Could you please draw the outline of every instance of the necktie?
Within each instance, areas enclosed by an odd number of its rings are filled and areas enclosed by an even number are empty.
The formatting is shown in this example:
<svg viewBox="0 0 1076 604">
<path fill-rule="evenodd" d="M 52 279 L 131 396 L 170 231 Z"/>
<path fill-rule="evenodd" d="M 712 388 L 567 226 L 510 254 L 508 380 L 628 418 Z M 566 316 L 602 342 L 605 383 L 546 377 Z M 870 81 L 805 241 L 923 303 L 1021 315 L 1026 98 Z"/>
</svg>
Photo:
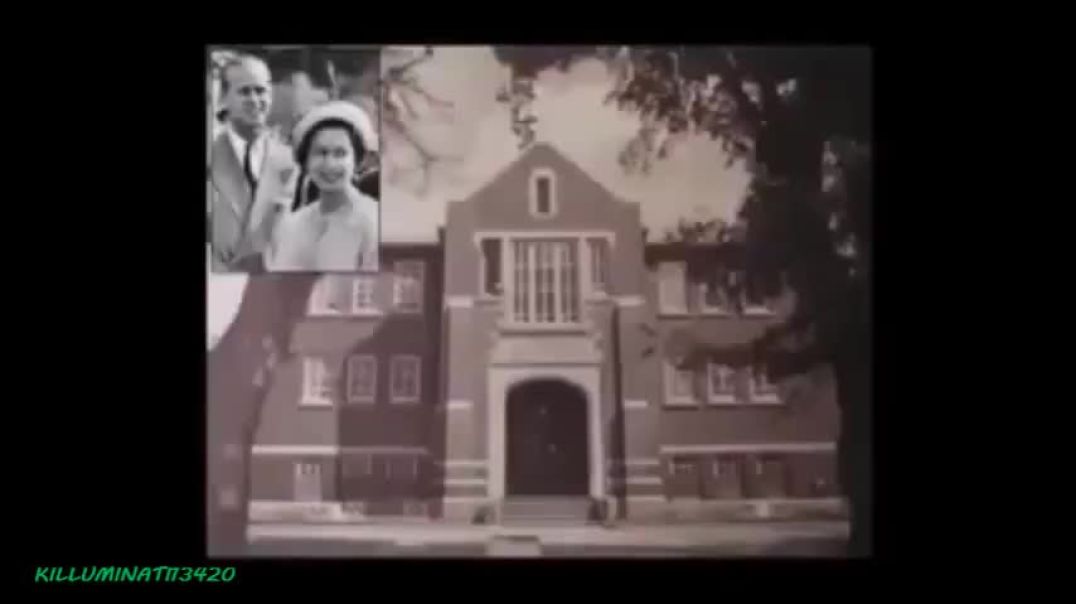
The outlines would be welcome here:
<svg viewBox="0 0 1076 604">
<path fill-rule="evenodd" d="M 252 167 L 252 153 L 257 140 L 248 143 L 246 149 L 243 167 L 244 173 L 250 187 L 252 195 L 254 194 L 257 185 L 257 181 L 254 175 Z"/>
</svg>

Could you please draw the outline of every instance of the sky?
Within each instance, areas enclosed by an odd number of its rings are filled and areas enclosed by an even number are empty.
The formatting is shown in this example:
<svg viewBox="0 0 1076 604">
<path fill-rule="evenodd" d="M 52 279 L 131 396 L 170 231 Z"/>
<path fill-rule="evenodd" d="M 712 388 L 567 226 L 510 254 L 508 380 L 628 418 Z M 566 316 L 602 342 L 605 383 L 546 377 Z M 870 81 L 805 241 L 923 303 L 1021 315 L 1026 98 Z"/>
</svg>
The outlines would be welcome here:
<svg viewBox="0 0 1076 604">
<path fill-rule="evenodd" d="M 670 157 L 658 163 L 648 175 L 628 175 L 616 161 L 620 151 L 638 130 L 638 117 L 602 103 L 614 79 L 601 62 L 593 60 L 580 63 L 564 74 L 553 68 L 539 74 L 532 112 L 537 118 L 537 140 L 549 143 L 625 201 L 641 204 L 642 221 L 653 234 L 675 224 L 680 217 L 733 217 L 741 202 L 749 178 L 740 167 L 724 168 L 725 157 L 718 143 L 703 137 L 691 137 L 677 145 Z M 420 116 L 410 122 L 419 139 L 448 159 L 431 169 L 429 182 L 424 188 L 413 167 L 416 161 L 408 146 L 393 140 L 391 132 L 386 131 L 383 186 L 382 234 L 385 240 L 432 240 L 449 200 L 463 200 L 521 154 L 510 126 L 509 108 L 495 100 L 496 91 L 508 79 L 508 68 L 498 63 L 489 47 L 436 47 L 433 58 L 415 68 L 417 80 L 431 93 L 454 104 L 449 111 L 417 106 Z"/>
<path fill-rule="evenodd" d="M 510 128 L 509 108 L 495 100 L 497 89 L 509 79 L 508 67 L 498 64 L 490 47 L 436 47 L 432 59 L 414 68 L 417 81 L 432 94 L 452 104 L 450 109 L 436 109 L 415 98 L 417 117 L 409 120 L 413 133 L 442 159 L 431 168 L 427 183 L 422 182 L 412 150 L 384 128 L 381 233 L 384 241 L 432 241 L 444 219 L 447 202 L 465 199 L 522 153 Z M 677 144 L 669 157 L 655 164 L 649 175 L 628 175 L 617 162 L 619 152 L 638 130 L 638 117 L 602 103 L 614 80 L 600 61 L 581 62 L 565 73 L 552 69 L 539 74 L 532 112 L 537 119 L 536 140 L 549 143 L 624 201 L 641 204 L 641 218 L 653 238 L 680 218 L 732 218 L 740 205 L 749 178 L 740 167 L 725 168 L 725 156 L 718 143 L 703 137 L 692 137 Z M 246 279 L 243 275 L 211 275 L 207 276 L 208 341 L 212 341 L 232 322 Z M 409 48 L 383 54 L 383 68 L 409 52 Z"/>
</svg>

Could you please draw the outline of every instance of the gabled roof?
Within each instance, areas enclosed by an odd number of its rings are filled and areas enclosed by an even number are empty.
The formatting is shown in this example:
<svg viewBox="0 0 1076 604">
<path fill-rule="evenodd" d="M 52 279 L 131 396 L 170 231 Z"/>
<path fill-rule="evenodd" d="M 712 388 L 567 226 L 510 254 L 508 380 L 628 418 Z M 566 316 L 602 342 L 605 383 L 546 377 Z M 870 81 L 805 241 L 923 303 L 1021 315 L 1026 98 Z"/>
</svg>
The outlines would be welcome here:
<svg viewBox="0 0 1076 604">
<path fill-rule="evenodd" d="M 480 199 L 490 190 L 507 180 L 514 178 L 521 173 L 526 174 L 534 167 L 547 167 L 552 169 L 562 178 L 566 178 L 580 180 L 597 189 L 607 198 L 624 203 L 620 198 L 607 187 L 596 180 L 585 170 L 549 143 L 545 142 L 537 142 L 528 147 L 522 154 L 499 171 L 477 190 L 463 200 L 465 204 Z"/>
</svg>

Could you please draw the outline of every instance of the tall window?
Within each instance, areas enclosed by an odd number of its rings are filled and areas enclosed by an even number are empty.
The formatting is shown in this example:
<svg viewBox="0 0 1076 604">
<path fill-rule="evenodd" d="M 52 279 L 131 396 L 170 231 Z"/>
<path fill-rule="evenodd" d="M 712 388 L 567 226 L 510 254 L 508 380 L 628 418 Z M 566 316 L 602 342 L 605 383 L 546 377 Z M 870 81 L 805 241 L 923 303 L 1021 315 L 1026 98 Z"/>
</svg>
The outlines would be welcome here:
<svg viewBox="0 0 1076 604">
<path fill-rule="evenodd" d="M 347 312 L 348 305 L 344 285 L 345 279 L 338 275 L 324 275 L 316 281 L 311 291 L 308 310 L 311 315 L 339 315 Z"/>
<path fill-rule="evenodd" d="M 319 406 L 332 405 L 335 391 L 334 385 L 335 377 L 328 363 L 322 358 L 311 357 L 303 360 L 303 387 L 301 404 L 306 405 Z"/>
<path fill-rule="evenodd" d="M 695 375 L 693 371 L 689 369 L 681 369 L 674 366 L 670 363 L 666 363 L 666 398 L 667 404 L 674 405 L 691 405 L 695 404 Z"/>
<path fill-rule="evenodd" d="M 537 169 L 531 174 L 530 185 L 530 205 L 532 214 L 539 217 L 548 217 L 556 214 L 556 201 L 554 177 L 553 172 L 548 169 Z"/>
<path fill-rule="evenodd" d="M 421 358 L 413 355 L 397 355 L 392 357 L 390 371 L 391 398 L 393 402 L 419 402 L 421 389 Z"/>
<path fill-rule="evenodd" d="M 576 242 L 569 240 L 519 240 L 513 242 L 514 265 L 513 269 L 514 293 L 512 304 L 512 315 L 515 322 L 523 323 L 554 324 L 576 323 L 580 321 L 578 253 Z"/>
<path fill-rule="evenodd" d="M 419 312 L 422 308 L 425 265 L 422 261 L 401 261 L 395 263 L 394 272 L 394 304 L 397 310 L 405 312 Z"/>
<path fill-rule="evenodd" d="M 322 495 L 321 466 L 316 463 L 295 463 L 294 489 L 295 501 L 311 502 L 321 501 Z"/>
<path fill-rule="evenodd" d="M 772 313 L 762 289 L 761 284 L 757 279 L 748 279 L 743 271 L 736 271 L 731 274 L 735 283 L 742 285 L 741 294 L 741 302 L 744 314 L 750 315 L 754 314 L 761 315 L 768 315 Z"/>
<path fill-rule="evenodd" d="M 608 262 L 609 250 L 607 240 L 600 238 L 592 238 L 588 240 L 590 256 L 591 280 L 591 287 L 594 292 L 608 293 Z"/>
<path fill-rule="evenodd" d="M 499 296 L 502 292 L 501 259 L 501 240 L 496 238 L 490 238 L 481 240 L 481 249 L 482 293 L 489 296 Z"/>
<path fill-rule="evenodd" d="M 352 283 L 352 312 L 361 314 L 376 311 L 377 309 L 374 300 L 374 295 L 376 280 L 374 276 L 356 276 Z"/>
<path fill-rule="evenodd" d="M 778 391 L 776 385 L 770 380 L 767 368 L 752 368 L 749 391 L 752 402 L 761 403 L 774 403 L 779 402 Z"/>
<path fill-rule="evenodd" d="M 376 357 L 372 355 L 357 355 L 348 358 L 347 377 L 347 401 L 352 402 L 373 402 L 376 397 L 376 386 L 377 368 Z"/>
<path fill-rule="evenodd" d="M 735 373 L 733 369 L 727 366 L 712 363 L 708 363 L 708 397 L 710 402 L 714 404 L 731 404 L 735 402 L 735 388 L 734 379 Z"/>
<path fill-rule="evenodd" d="M 713 313 L 720 314 L 728 312 L 730 308 L 723 285 L 721 272 L 715 270 L 711 270 L 706 273 L 704 278 L 699 285 L 699 308 L 704 313 Z"/>
<path fill-rule="evenodd" d="M 658 272 L 659 286 L 659 302 L 661 311 L 669 313 L 687 313 L 686 286 L 686 266 L 684 262 L 662 262 L 659 266 Z"/>
</svg>

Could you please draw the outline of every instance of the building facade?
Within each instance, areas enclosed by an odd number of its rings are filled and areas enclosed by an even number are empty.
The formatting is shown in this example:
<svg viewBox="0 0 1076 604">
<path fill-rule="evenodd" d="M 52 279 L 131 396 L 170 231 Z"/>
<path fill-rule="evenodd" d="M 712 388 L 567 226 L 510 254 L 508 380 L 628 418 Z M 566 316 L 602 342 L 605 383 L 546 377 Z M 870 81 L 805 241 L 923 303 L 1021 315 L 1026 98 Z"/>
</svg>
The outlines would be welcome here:
<svg viewBox="0 0 1076 604">
<path fill-rule="evenodd" d="M 842 513 L 835 452 L 839 420 L 830 374 L 823 369 L 774 383 L 761 371 L 711 365 L 697 372 L 674 370 L 660 353 L 663 336 L 679 326 L 705 333 L 709 340 L 737 343 L 750 340 L 792 310 L 793 294 L 732 304 L 710 283 L 721 262 L 703 246 L 646 243 L 637 205 L 621 201 L 547 144 L 537 144 L 468 199 L 450 203 L 437 243 L 383 245 L 382 273 L 321 276 L 311 296 L 307 315 L 294 329 L 288 359 L 275 369 L 252 449 L 251 516 L 255 520 L 403 517 L 465 522 L 498 521 L 517 515 L 668 520 Z"/>
</svg>

